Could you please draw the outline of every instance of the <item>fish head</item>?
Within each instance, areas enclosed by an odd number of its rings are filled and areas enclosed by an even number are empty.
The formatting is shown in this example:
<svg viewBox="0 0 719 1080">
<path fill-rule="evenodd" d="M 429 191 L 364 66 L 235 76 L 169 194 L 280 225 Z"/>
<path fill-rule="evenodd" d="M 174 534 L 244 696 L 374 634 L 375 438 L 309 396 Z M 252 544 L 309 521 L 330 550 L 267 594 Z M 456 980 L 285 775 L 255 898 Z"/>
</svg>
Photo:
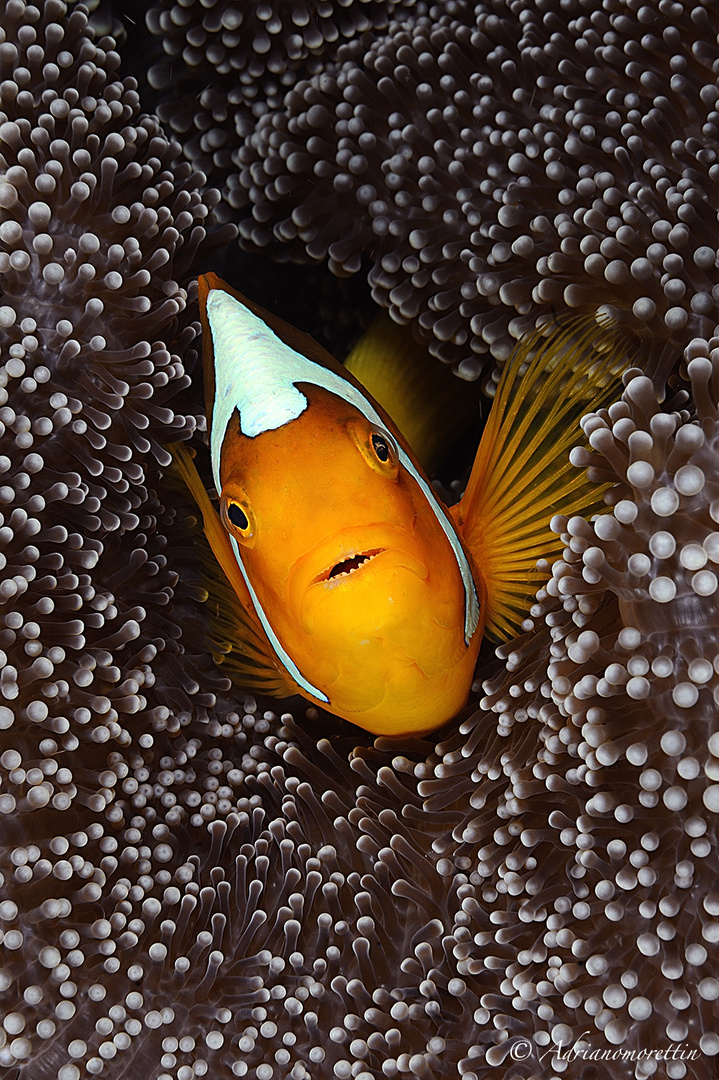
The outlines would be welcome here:
<svg viewBox="0 0 719 1080">
<path fill-rule="evenodd" d="M 390 734 L 420 733 L 440 726 L 462 706 L 470 685 L 481 634 L 477 622 L 468 633 L 467 607 L 476 597 L 465 554 L 449 520 L 390 419 L 340 369 L 323 366 L 300 354 L 296 360 L 270 348 L 266 360 L 248 373 L 264 384 L 260 396 L 244 387 L 216 423 L 224 386 L 232 376 L 215 363 L 215 392 L 212 434 L 219 433 L 221 444 L 212 446 L 221 515 L 254 602 L 275 650 L 307 697 L 372 732 Z M 266 373 L 285 364 L 287 371 L 275 381 Z M 223 341 L 218 322 L 214 327 L 215 350 Z M 246 337 L 246 349 L 260 346 Z"/>
</svg>

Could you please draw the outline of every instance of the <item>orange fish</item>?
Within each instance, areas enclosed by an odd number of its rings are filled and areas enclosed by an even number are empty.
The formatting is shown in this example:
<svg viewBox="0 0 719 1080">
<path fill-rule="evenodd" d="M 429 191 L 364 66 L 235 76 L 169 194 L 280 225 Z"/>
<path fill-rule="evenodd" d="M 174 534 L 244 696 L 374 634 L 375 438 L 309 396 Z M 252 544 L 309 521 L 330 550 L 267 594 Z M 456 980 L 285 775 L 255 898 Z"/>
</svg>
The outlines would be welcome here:
<svg viewBox="0 0 719 1080">
<path fill-rule="evenodd" d="M 210 456 L 219 505 L 218 516 L 185 447 L 173 447 L 175 459 L 202 512 L 205 532 L 219 567 L 209 590 L 220 615 L 218 652 L 232 652 L 238 682 L 282 697 L 295 693 L 374 733 L 422 735 L 442 725 L 460 710 L 468 697 L 483 633 L 506 638 L 520 627 L 539 581 L 536 559 L 556 556 L 560 548 L 547 523 L 552 514 L 601 510 L 603 488 L 569 465 L 568 452 L 579 438 L 578 417 L 614 396 L 625 357 L 616 335 L 592 318 L 532 338 L 506 368 L 462 501 L 450 509 L 442 504 L 397 425 L 355 377 L 310 338 L 262 310 L 211 273 L 199 278 Z"/>
</svg>

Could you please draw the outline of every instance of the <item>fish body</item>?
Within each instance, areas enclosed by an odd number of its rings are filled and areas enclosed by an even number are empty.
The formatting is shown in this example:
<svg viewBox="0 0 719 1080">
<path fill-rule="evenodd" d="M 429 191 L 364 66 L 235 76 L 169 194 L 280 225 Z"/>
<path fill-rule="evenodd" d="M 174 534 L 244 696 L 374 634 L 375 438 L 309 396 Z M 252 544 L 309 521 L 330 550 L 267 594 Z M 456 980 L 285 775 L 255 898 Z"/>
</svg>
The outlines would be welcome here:
<svg viewBox="0 0 719 1080">
<path fill-rule="evenodd" d="M 276 694 L 301 693 L 312 702 L 377 734 L 422 734 L 441 726 L 461 709 L 469 692 L 487 616 L 502 608 L 502 571 L 492 564 L 492 523 L 482 517 L 481 500 L 501 486 L 506 463 L 482 445 L 463 501 L 451 511 L 440 502 L 410 448 L 386 412 L 350 374 L 311 339 L 258 308 L 211 273 L 199 278 L 211 464 L 219 503 L 219 521 L 185 451 L 175 452 L 204 515 L 206 536 L 232 592 L 226 606 L 236 617 L 238 652 L 253 638 L 255 667 Z M 503 429 L 530 473 L 542 474 L 541 463 L 556 448 L 545 430 L 537 464 L 536 438 L 522 431 L 522 418 L 512 415 Z M 499 498 L 499 518 L 517 516 L 511 491 Z M 500 529 L 499 560 L 506 557 L 513 531 Z M 566 470 L 559 468 L 548 497 L 553 506 Z M 522 557 L 533 569 L 537 556 L 530 545 Z M 554 434 L 562 417 L 552 416 L 549 427 Z M 524 603 L 527 581 L 517 587 Z M 495 583 L 495 596 L 488 595 L 487 581 Z M 539 482 L 528 497 L 535 503 Z"/>
<path fill-rule="evenodd" d="M 205 352 L 206 380 L 211 389 L 210 451 L 221 516 L 254 609 L 279 663 L 305 697 L 372 731 L 386 731 L 399 721 L 404 731 L 423 732 L 456 712 L 464 702 L 481 640 L 480 605 L 470 560 L 451 520 L 392 421 L 354 379 L 315 346 L 312 357 L 298 351 L 223 284 L 209 274 L 200 281 L 205 340 L 213 346 Z M 297 334 L 284 332 L 296 344 Z"/>
</svg>

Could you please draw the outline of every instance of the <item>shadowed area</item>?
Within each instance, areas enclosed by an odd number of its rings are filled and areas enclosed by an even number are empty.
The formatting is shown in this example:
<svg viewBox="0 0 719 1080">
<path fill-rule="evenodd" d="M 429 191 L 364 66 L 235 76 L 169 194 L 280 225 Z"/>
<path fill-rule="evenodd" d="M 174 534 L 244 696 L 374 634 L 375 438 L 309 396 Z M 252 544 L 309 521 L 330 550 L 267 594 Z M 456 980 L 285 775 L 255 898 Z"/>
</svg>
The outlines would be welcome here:
<svg viewBox="0 0 719 1080">
<path fill-rule="evenodd" d="M 649 139 L 643 194 L 628 181 L 657 251 L 632 247 L 623 181 L 600 183 L 604 158 L 557 143 L 553 170 L 539 199 L 562 202 L 559 168 L 603 191 L 586 211 L 602 260 L 630 262 L 626 286 L 603 273 L 595 300 L 634 310 L 638 288 L 656 307 L 645 326 L 685 369 L 691 397 L 659 407 L 651 381 L 634 371 L 620 401 L 588 417 L 572 464 L 614 484 L 611 510 L 596 520 L 554 520 L 565 549 L 531 611 L 523 637 L 503 648 L 502 664 L 480 660 L 486 688 L 435 740 L 378 740 L 293 701 L 256 700 L 233 688 L 209 655 L 191 505 L 167 479 L 168 445 L 203 427 L 195 389 L 198 336 L 193 276 L 235 234 L 213 218 L 221 196 L 191 169 L 156 118 L 146 115 L 109 37 L 91 38 L 82 9 L 9 0 L 0 6 L 0 341 L 0 511 L 0 695 L 0 1064 L 9 1080 L 248 1078 L 252 1080 L 427 1078 L 542 1080 L 554 1073 L 571 1078 L 714 1077 L 719 1043 L 717 840 L 719 793 L 717 570 L 719 563 L 719 357 L 711 297 L 714 225 L 691 193 L 712 180 L 715 31 L 703 5 L 562 4 L 564 27 L 579 42 L 602 32 L 605 64 L 627 64 L 615 126 L 634 154 Z M 242 110 L 260 84 L 272 109 L 301 108 L 297 95 L 333 91 L 357 49 L 411 66 L 414 36 L 391 20 L 409 17 L 409 5 L 257 5 L 251 25 L 300 20 L 327 33 L 290 35 L 298 56 L 289 83 L 272 70 L 281 48 L 241 54 Z M 530 105 L 512 96 L 519 68 L 508 64 L 520 26 L 565 82 L 545 137 L 566 121 L 584 141 L 586 86 L 562 54 L 557 4 L 477 6 L 477 31 L 456 33 L 456 49 L 488 54 L 509 115 Z M 548 217 L 539 309 L 594 280 L 568 223 L 566 255 L 550 258 L 561 221 Z M 420 279 L 420 254 L 377 290 L 386 299 L 402 277 L 395 304 L 433 312 L 443 271 Z M 479 294 L 463 309 L 462 287 L 486 272 L 453 255 L 467 279 L 449 287 L 450 360 L 471 335 Z M 501 273 L 482 295 L 483 342 L 495 317 L 500 356 L 512 313 Z M 186 28 L 164 30 L 169 45 L 213 13 L 231 24 L 239 5 L 185 5 Z M 504 177 L 516 139 L 486 136 L 481 168 Z M 429 40 L 427 70 L 436 73 L 450 23 L 428 30 L 426 8 L 417 6 L 417 24 Z M 683 92 L 682 148 L 666 150 L 665 118 Z M 678 89 L 661 90 L 643 76 L 663 58 L 665 41 Z M 552 1060 L 557 1047 L 580 1040 L 612 1058 Z M 348 215 L 317 171 L 317 192 L 335 221 Z M 236 128 L 230 99 L 225 119 L 248 155 L 264 143 Z M 696 1055 L 660 1064 L 641 1052 L 673 1046 Z M 443 120 L 447 146 L 471 145 L 449 113 Z M 504 243 L 492 218 L 476 254 Z M 377 111 L 370 66 L 356 93 Z M 258 108 L 258 132 L 270 139 L 273 112 Z M 443 20 L 467 19 L 465 6 L 447 2 Z M 456 178 L 449 148 L 435 170 Z"/>
</svg>

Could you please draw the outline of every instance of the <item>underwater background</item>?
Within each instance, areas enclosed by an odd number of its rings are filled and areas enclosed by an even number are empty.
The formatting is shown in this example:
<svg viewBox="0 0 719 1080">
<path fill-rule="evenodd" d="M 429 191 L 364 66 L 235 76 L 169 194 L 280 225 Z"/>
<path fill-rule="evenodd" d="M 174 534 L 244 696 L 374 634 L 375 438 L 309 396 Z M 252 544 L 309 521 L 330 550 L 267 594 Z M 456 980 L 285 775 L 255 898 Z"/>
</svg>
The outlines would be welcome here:
<svg viewBox="0 0 719 1080">
<path fill-rule="evenodd" d="M 9 1080 L 234 1078 L 281 1080 L 415 1077 L 520 1080 L 715 1076 L 719 1044 L 717 817 L 719 810 L 719 562 L 717 192 L 719 17 L 713 3 L 576 0 L 197 2 L 100 4 L 88 15 L 80 5 L 0 3 L 0 510 L 0 873 L 0 1067 Z M 639 348 L 642 370 L 628 375 L 622 400 L 590 417 L 572 463 L 616 484 L 612 514 L 557 522 L 565 545 L 517 643 L 483 653 L 471 704 L 433 740 L 377 740 L 296 700 L 280 704 L 239 693 L 209 654 L 191 503 L 167 474 L 169 444 L 203 430 L 195 275 L 211 267 L 342 356 L 380 305 L 472 387 L 487 389 L 518 338 L 542 315 L 607 311 Z"/>
</svg>

